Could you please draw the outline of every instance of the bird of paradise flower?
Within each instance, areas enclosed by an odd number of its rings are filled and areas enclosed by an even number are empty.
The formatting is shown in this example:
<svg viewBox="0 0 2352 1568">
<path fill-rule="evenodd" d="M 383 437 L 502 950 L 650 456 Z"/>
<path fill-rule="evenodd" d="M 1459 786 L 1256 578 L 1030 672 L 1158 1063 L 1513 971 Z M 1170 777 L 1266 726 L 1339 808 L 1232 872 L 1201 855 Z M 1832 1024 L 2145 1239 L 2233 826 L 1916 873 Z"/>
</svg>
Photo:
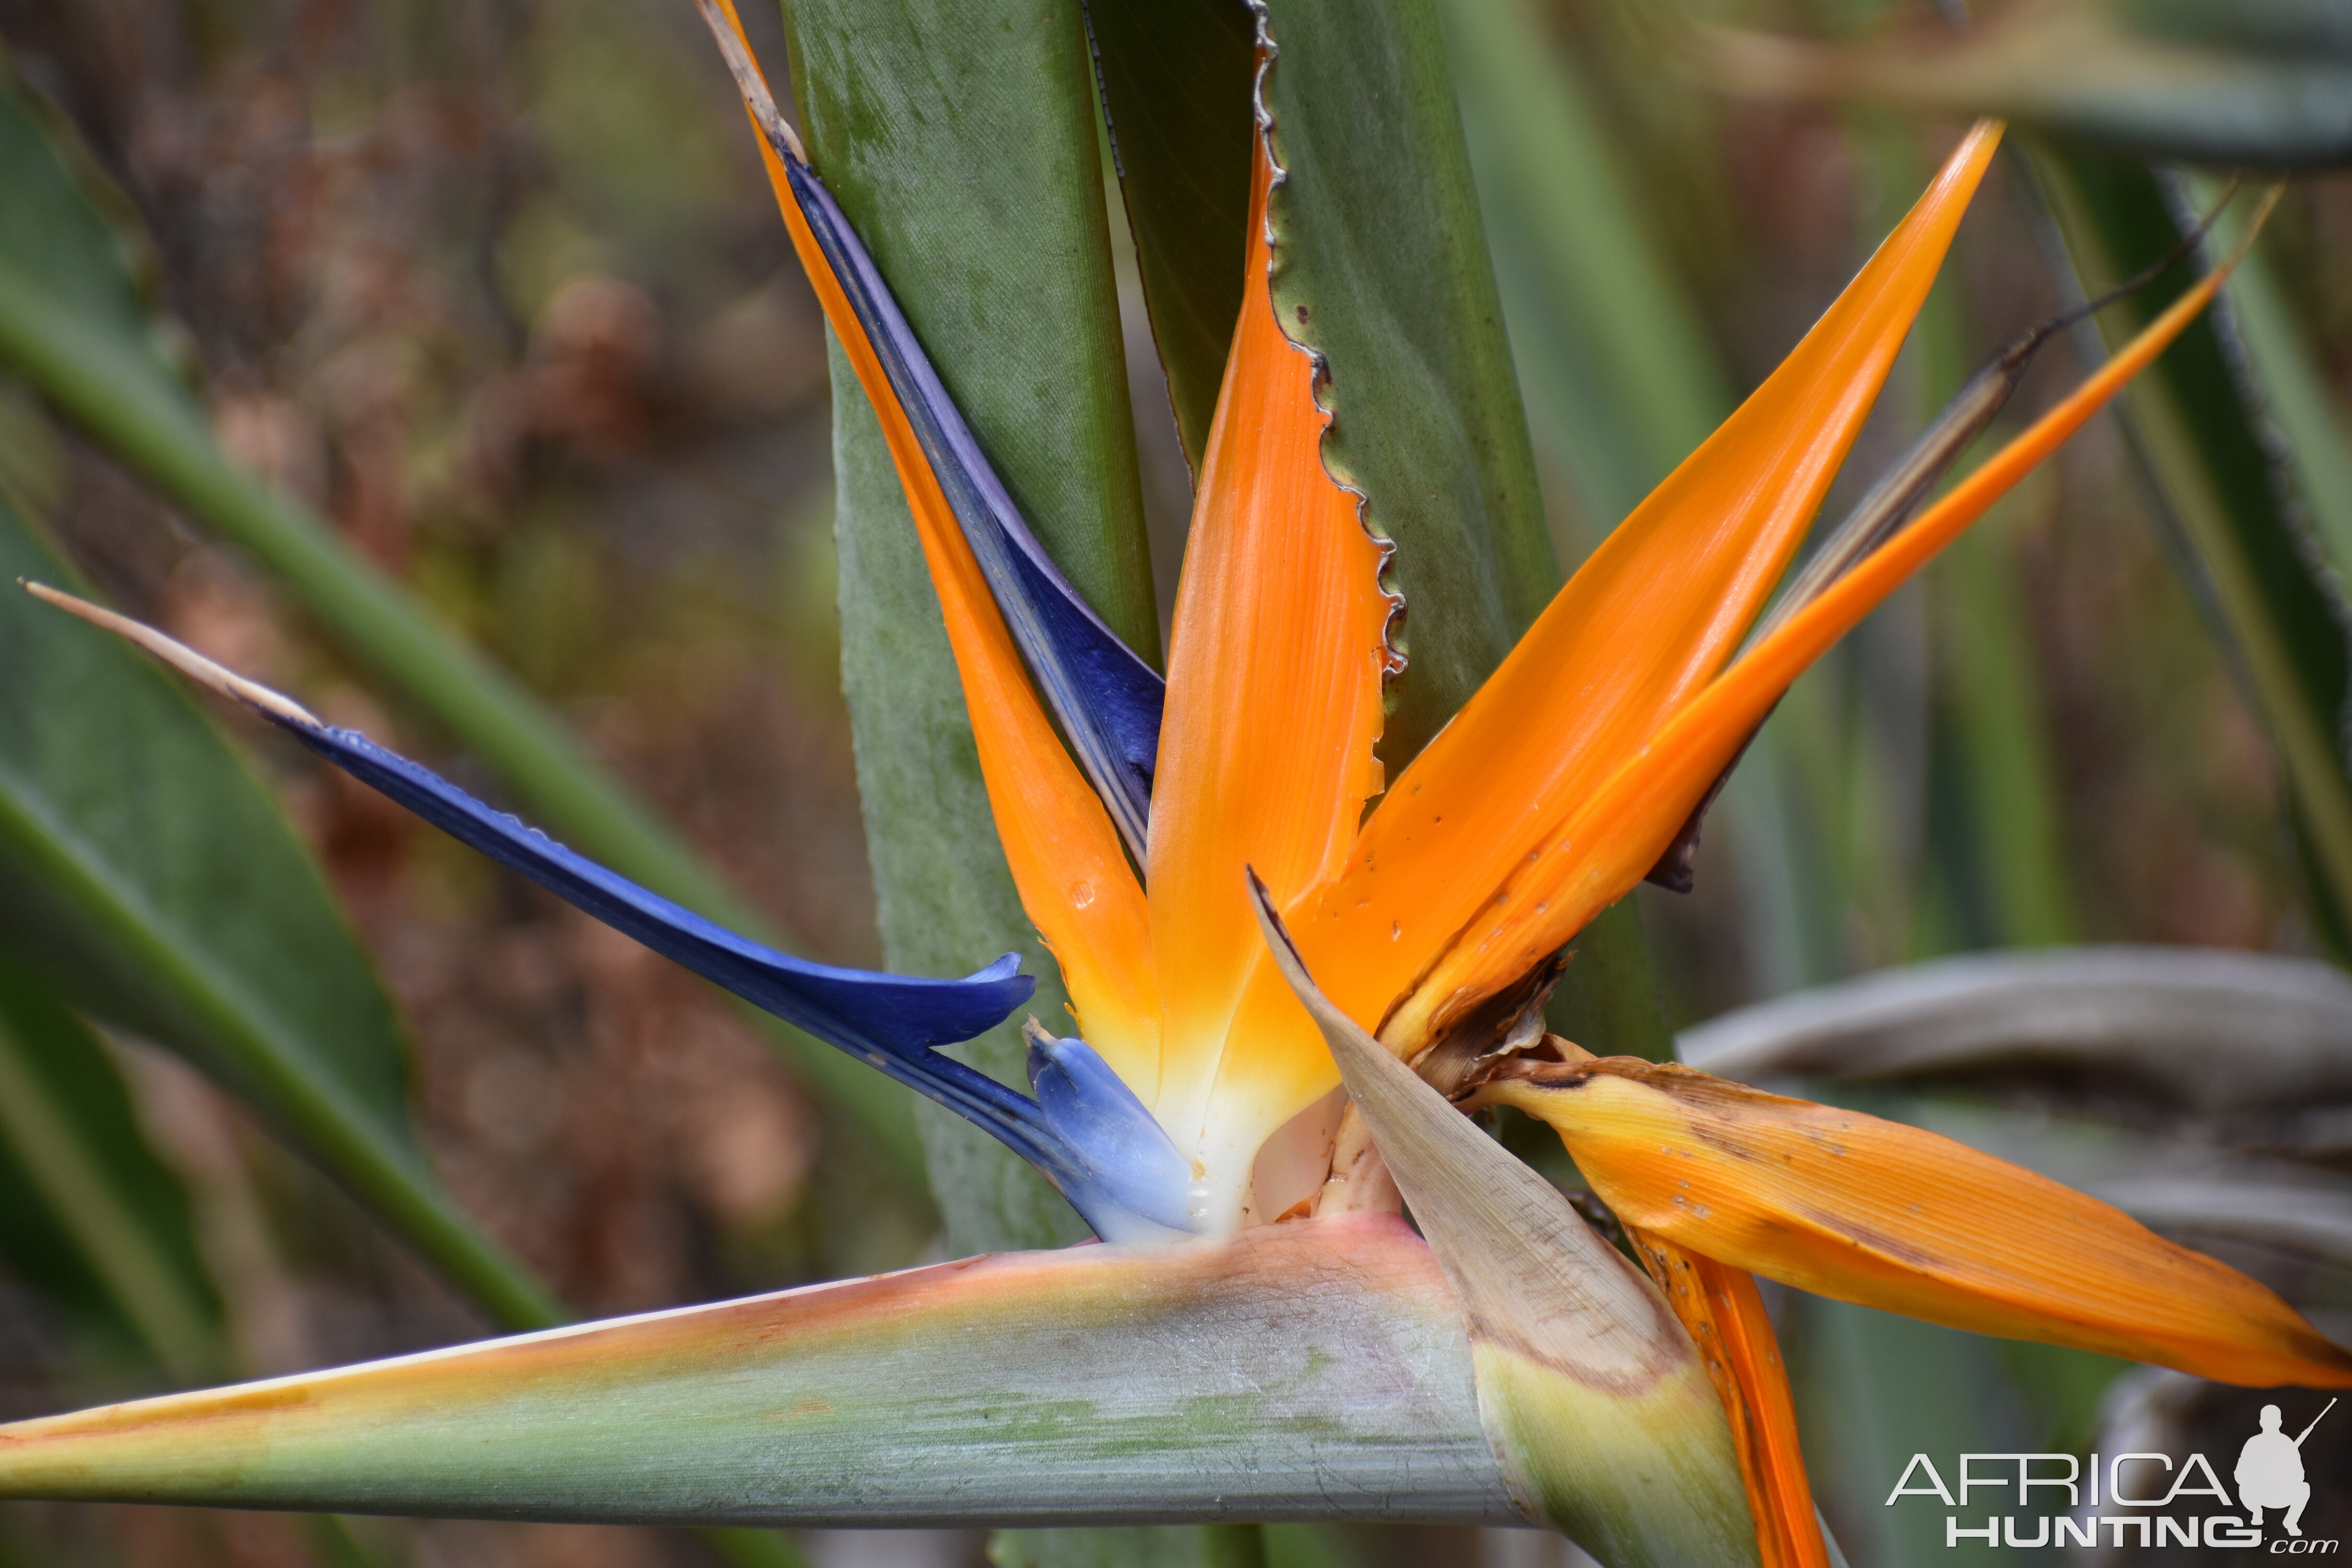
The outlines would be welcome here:
<svg viewBox="0 0 2352 1568">
<path fill-rule="evenodd" d="M 1077 1027 L 1062 1037 L 1031 1019 L 1028 1097 L 935 1051 L 994 1026 L 1030 994 L 1011 957 L 957 982 L 813 966 L 740 940 L 599 868 L 408 762 L 121 617 L 36 585 L 34 592 L 130 637 L 283 728 L 319 754 L 613 925 L 953 1108 L 1031 1161 L 1139 1271 L 1155 1247 L 1245 1247 L 1275 1290 L 1346 1249 L 1391 1263 L 1422 1246 L 1392 1218 L 1410 1202 L 1469 1345 L 1478 1423 L 1512 1503 L 1616 1563 L 1755 1557 L 1769 1568 L 1830 1561 L 1802 1467 L 1786 1382 L 1754 1276 L 1967 1329 L 2095 1349 L 2232 1382 L 2352 1386 L 2352 1359 L 2260 1285 L 2069 1189 L 1923 1131 L 1544 1037 L 1538 1009 L 1564 951 L 1591 919 L 1682 851 L 1717 784 L 1790 682 L 2150 362 L 2220 287 L 2218 268 L 2089 381 L 1931 505 L 1924 477 L 1837 540 L 1761 619 L 1919 309 L 2001 132 L 1975 127 L 1907 216 L 1773 375 L 1612 534 L 1453 721 L 1385 789 L 1375 753 L 1401 601 L 1382 584 L 1389 549 L 1321 463 L 1323 367 L 1287 336 L 1271 304 L 1269 199 L 1285 176 L 1260 108 L 1243 303 L 1202 468 L 1164 683 L 1088 610 L 1029 533 L 859 241 L 774 107 L 726 0 L 702 0 L 750 110 L 794 245 L 887 435 L 946 622 L 995 820 L 1024 906 L 1060 965 Z M 0 1427 L 0 1493 L 331 1506 L 383 1501 L 322 1456 L 440 1395 L 474 1403 L 583 1369 L 590 1342 L 569 1331 L 436 1357 Z M 1542 1183 L 1460 1114 L 1490 1103 L 1518 1106 L 1557 1129 L 1656 1284 L 1654 1291 Z M 1116 1262 L 1075 1254 L 992 1283 L 1028 1301 L 1097 1288 Z M 744 1331 L 740 1312 L 687 1333 L 594 1341 L 643 1359 L 691 1357 Z M 404 1506 L 568 1511 L 444 1477 Z M 696 1517 L 764 1517 L 706 1500 Z M 647 1517 L 625 1498 L 589 1517 Z"/>
</svg>

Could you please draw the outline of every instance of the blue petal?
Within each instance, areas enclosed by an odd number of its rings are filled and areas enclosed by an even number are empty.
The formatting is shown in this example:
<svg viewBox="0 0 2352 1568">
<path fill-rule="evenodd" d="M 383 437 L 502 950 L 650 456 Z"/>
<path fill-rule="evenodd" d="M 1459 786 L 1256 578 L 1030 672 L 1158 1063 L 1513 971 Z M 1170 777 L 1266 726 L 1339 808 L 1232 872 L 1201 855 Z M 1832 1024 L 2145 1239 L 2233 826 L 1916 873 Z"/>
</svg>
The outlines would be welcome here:
<svg viewBox="0 0 2352 1568">
<path fill-rule="evenodd" d="M 870 1064 L 966 1117 L 1039 1169 L 1107 1241 L 1182 1239 L 1183 1163 L 1138 1100 L 1081 1041 L 1053 1042 L 1031 1018 L 1027 1032 L 1045 1044 L 1029 1056 L 1031 1075 L 1048 1103 L 1044 1105 L 933 1049 L 985 1032 L 1029 997 L 1034 986 L 1011 952 L 961 981 L 930 980 L 811 964 L 749 942 L 593 862 L 355 731 L 326 727 L 298 705 L 124 616 L 37 584 L 25 583 L 26 592 L 137 645 L 217 694 L 247 707 L 329 762 L 467 843 L 687 968 Z"/>
<path fill-rule="evenodd" d="M 1021 955 L 1010 952 L 962 980 L 935 980 L 833 967 L 795 959 L 736 935 L 588 859 L 355 731 L 309 724 L 272 709 L 261 712 L 320 756 L 461 840 L 711 982 L 856 1057 L 968 1118 L 1042 1171 L 1105 1240 L 1164 1239 L 1183 1229 L 1181 1181 L 1172 1210 L 1150 1195 L 1167 1159 L 1183 1163 L 1140 1105 L 1094 1053 L 1076 1041 L 1064 1043 L 1069 1065 L 1050 1075 L 1042 1104 L 931 1048 L 972 1037 L 995 1026 L 1032 995 L 1034 981 L 1017 973 Z M 1156 1165 L 1137 1117 L 1167 1150 Z"/>
<path fill-rule="evenodd" d="M 793 194 L 868 337 L 1003 615 L 1045 700 L 1139 864 L 1142 862 L 1164 693 L 1163 679 L 1118 637 L 1062 576 L 1027 527 L 940 381 L 861 241 L 823 184 L 807 165 L 787 156 L 785 163 Z"/>
<path fill-rule="evenodd" d="M 1103 1193 L 1128 1212 L 1167 1230 L 1183 1232 L 1192 1228 L 1187 1207 L 1192 1167 L 1154 1117 L 1104 1060 L 1081 1039 L 1055 1037 L 1032 1020 L 1024 1031 L 1029 1043 L 1026 1064 L 1034 1091 L 1050 1126 L 1066 1144 L 1079 1153 Z"/>
<path fill-rule="evenodd" d="M 585 858 L 511 816 L 497 811 L 423 767 L 347 730 L 310 727 L 273 713 L 273 720 L 321 756 L 457 837 L 703 977 L 881 1068 L 1003 1135 L 1016 1131 L 1024 1142 L 1052 1136 L 1034 1101 L 929 1047 L 972 1037 L 999 1023 L 1031 996 L 1034 982 L 1017 973 L 1019 954 L 1008 954 L 964 980 L 936 980 L 838 968 L 798 960 L 742 938 Z"/>
</svg>

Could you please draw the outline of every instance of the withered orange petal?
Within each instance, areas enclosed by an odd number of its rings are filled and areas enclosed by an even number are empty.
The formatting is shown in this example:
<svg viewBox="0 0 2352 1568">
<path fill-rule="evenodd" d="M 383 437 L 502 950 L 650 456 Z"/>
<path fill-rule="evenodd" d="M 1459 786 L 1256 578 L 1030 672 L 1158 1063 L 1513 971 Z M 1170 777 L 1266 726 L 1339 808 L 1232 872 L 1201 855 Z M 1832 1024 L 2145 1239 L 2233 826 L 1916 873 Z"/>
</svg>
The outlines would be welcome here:
<svg viewBox="0 0 2352 1568">
<path fill-rule="evenodd" d="M 2328 1341 L 2269 1289 L 2214 1259 L 2161 1238 L 2116 1209 L 2068 1187 L 1928 1131 L 1863 1114 L 1773 1095 L 1679 1066 L 1614 1058 L 1536 1068 L 1480 1091 L 1486 1100 L 1517 1105 L 1556 1129 L 1587 1178 L 1626 1224 L 1704 1256 L 1825 1296 L 1979 1332 L 2074 1346 L 2240 1384 L 2352 1387 L 2352 1353 Z"/>
<path fill-rule="evenodd" d="M 1367 799 L 1381 787 L 1376 755 L 1392 602 L 1380 587 L 1382 550 L 1365 530 L 1357 498 L 1326 473 L 1319 448 L 1330 417 L 1316 402 L 1317 361 L 1284 334 L 1271 300 L 1267 206 L 1276 173 L 1264 134 L 1257 138 L 1245 294 L 1205 455 L 1171 632 L 1170 675 L 1151 813 L 1148 879 L 1152 937 L 1164 1017 L 1161 1076 L 1154 1109 L 1181 1147 L 1192 1148 L 1227 1054 L 1233 1022 L 1264 954 L 1245 891 L 1244 867 L 1252 866 L 1285 905 L 1337 870 Z M 1244 1047 L 1272 1079 L 1301 1086 L 1284 1103 L 1230 1107 L 1270 1131 L 1338 1081 L 1317 1030 L 1279 983 L 1259 987 L 1274 1003 L 1275 1022 Z"/>
<path fill-rule="evenodd" d="M 1728 658 L 1784 569 L 1867 415 L 1927 293 L 2000 134 L 1990 122 L 1972 132 L 1910 214 L 1768 381 L 1610 535 L 1457 717 L 1407 769 L 1367 824 L 1342 875 L 1297 935 L 1332 999 L 1368 1027 L 1422 975 L 1579 802 Z M 1424 1040 L 1381 1031 L 1392 1048 L 1411 1050 Z"/>
<path fill-rule="evenodd" d="M 1397 1012 L 1399 1024 L 1426 1032 L 1553 952 L 1641 879 L 1779 697 L 1805 668 L 2074 432 L 2158 354 L 2210 300 L 2229 273 L 2227 264 L 2203 279 L 2075 390 L 1866 559 L 1738 659 L 1720 677 L 1675 711 L 1651 740 L 1589 793 L 1550 840 L 1529 853 L 1515 877 L 1490 899 Z"/>
<path fill-rule="evenodd" d="M 877 415 L 916 525 L 959 671 L 992 809 L 1024 907 L 1059 963 L 1084 1037 L 1127 1082 L 1147 1096 L 1158 1074 L 1159 1004 L 1153 973 L 1150 922 L 1141 890 L 1109 816 L 1054 731 L 952 510 L 863 324 L 793 196 L 779 155 L 762 136 L 758 143 L 793 245 L 832 327 Z M 718 0 L 732 22 L 732 0 Z"/>
<path fill-rule="evenodd" d="M 1697 1345 L 1725 1407 L 1757 1530 L 1760 1568 L 1829 1568 L 1828 1554 L 1801 1450 L 1790 1386 L 1770 1321 L 1751 1274 L 1689 1250 L 1658 1234 L 1628 1226 L 1627 1237 Z"/>
</svg>

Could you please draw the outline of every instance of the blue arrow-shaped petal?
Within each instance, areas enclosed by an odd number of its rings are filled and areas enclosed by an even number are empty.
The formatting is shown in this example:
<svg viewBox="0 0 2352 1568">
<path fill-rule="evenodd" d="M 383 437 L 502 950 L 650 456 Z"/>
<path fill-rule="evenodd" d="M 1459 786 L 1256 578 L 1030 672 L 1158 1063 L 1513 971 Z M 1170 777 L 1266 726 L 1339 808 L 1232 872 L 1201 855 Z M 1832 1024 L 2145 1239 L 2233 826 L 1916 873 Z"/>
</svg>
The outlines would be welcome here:
<svg viewBox="0 0 2352 1568">
<path fill-rule="evenodd" d="M 1162 678 L 1120 640 L 1066 581 L 1033 535 L 936 372 L 856 230 L 807 161 L 797 137 L 784 122 L 728 7 L 715 0 L 697 0 L 753 119 L 786 175 L 781 188 L 806 223 L 820 257 L 809 262 L 814 280 L 818 261 L 839 286 L 854 321 L 827 314 L 842 337 L 864 336 L 882 371 L 888 400 L 898 405 L 974 556 L 991 593 L 1043 697 L 1139 867 L 1147 863 L 1146 837 L 1164 691 Z"/>
<path fill-rule="evenodd" d="M 1165 1184 L 1163 1164 L 1115 1096 L 1105 1100 L 1099 1077 L 1118 1082 L 1083 1046 L 1076 1103 L 1090 1113 L 1056 1117 L 1038 1102 L 933 1048 L 982 1034 L 1029 998 L 1034 986 L 1013 952 L 961 980 L 928 979 L 829 966 L 799 960 L 740 936 L 585 858 L 354 731 L 326 726 L 293 700 L 222 668 L 150 627 L 41 584 L 25 585 L 42 599 L 138 644 L 205 686 L 253 710 L 315 753 L 461 840 L 706 979 L 868 1063 L 967 1118 L 1038 1167 L 1105 1240 L 1166 1239 L 1168 1204 L 1150 1196 Z M 1146 1193 L 1146 1213 L 1133 1205 L 1137 1192 Z"/>
</svg>

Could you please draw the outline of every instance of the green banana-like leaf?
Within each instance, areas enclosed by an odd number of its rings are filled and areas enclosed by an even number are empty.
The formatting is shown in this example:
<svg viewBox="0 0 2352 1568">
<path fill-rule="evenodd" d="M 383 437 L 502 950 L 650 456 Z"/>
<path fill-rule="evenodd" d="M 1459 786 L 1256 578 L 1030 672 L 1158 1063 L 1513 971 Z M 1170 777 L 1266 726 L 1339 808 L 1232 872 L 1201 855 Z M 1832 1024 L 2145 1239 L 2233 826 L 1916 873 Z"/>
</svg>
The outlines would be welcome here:
<svg viewBox="0 0 2352 1568">
<path fill-rule="evenodd" d="M 1718 77 L 1745 90 L 1864 100 L 1936 115 L 1993 115 L 2144 158 L 2279 169 L 2337 168 L 2352 161 L 2352 20 L 2334 0 L 2011 0 L 1966 34 L 1929 23 L 1855 47 L 1825 45 L 1758 34 L 1711 34 L 1701 47 Z"/>
<path fill-rule="evenodd" d="M 1287 331 L 1328 361 L 1331 380 L 1322 397 L 1336 417 L 1323 451 L 1333 476 L 1364 492 L 1368 523 L 1398 544 L 1392 576 L 1408 605 L 1403 638 L 1412 664 L 1397 685 L 1381 750 L 1393 774 L 1462 704 L 1544 606 L 1559 579 L 1544 523 L 1532 453 L 1440 32 L 1431 0 L 1276 0 L 1269 14 L 1277 54 L 1262 88 L 1277 162 L 1290 173 L 1270 205 L 1276 236 L 1275 304 Z"/>
<path fill-rule="evenodd" d="M 1169 1248 L 1086 1247 L 961 1263 L 1 1426 L 0 1497 L 92 1499 L 518 1519 L 888 1524 L 1286 1518 L 1522 1522 L 1481 1425 L 1463 1317 L 1429 1249 L 1400 1220 L 1354 1215 Z"/>
<path fill-rule="evenodd" d="M 63 132 L 50 125 L 0 58 L 0 366 L 31 384 L 55 409 L 200 524 L 247 550 L 352 653 L 495 768 L 535 822 L 646 886 L 735 928 L 775 942 L 763 921 L 643 803 L 589 756 L 558 720 L 508 675 L 490 665 L 419 599 L 354 554 L 324 521 L 229 463 L 212 442 L 203 408 L 169 364 L 129 269 L 121 232 L 100 216 Z M 911 1174 L 919 1162 L 903 1089 L 763 1013 L 757 1016 L 806 1078 Z"/>
<path fill-rule="evenodd" d="M 1087 14 L 1112 149 L 1153 333 L 1183 448 L 1196 475 L 1202 462 L 1241 302 L 1252 163 L 1251 100 L 1255 76 L 1254 24 L 1246 5 L 1232 0 L 1088 0 Z"/>
<path fill-rule="evenodd" d="M 2226 310 L 2218 309 L 2198 322 L 2118 401 L 2123 428 L 2153 509 L 2189 573 L 2190 586 L 2227 658 L 2274 741 L 2319 926 L 2340 953 L 2352 953 L 2352 784 L 2341 725 L 2352 690 L 2352 635 L 2334 590 L 2321 580 L 2320 552 L 2284 499 L 2294 493 L 2294 469 L 2277 461 L 2260 427 Z M 2179 225 L 2155 176 L 2141 169 L 2081 154 L 2039 159 L 2040 182 L 2085 284 L 2100 289 L 2165 254 L 2179 243 Z M 2140 291 L 2100 319 L 2112 342 L 2136 330 L 2186 287 L 2177 276 Z"/>
<path fill-rule="evenodd" d="M 196 1246 L 185 1194 L 146 1144 L 122 1082 L 95 1036 L 52 991 L 14 960 L 0 957 L 0 1258 L 12 1274 L 52 1295 L 82 1325 L 103 1325 L 173 1378 L 184 1384 L 219 1373 L 220 1306 Z"/>
<path fill-rule="evenodd" d="M 929 355 L 1040 541 L 1087 600 L 1140 654 L 1157 654 L 1157 621 L 1140 504 L 1086 32 L 1076 7 L 1026 0 L 1006 7 L 951 0 L 793 0 L 787 17 L 795 91 L 812 161 L 870 248 Z M 833 377 L 843 663 L 887 957 L 898 972 L 959 975 L 1004 951 L 1021 949 L 1041 985 L 1030 1009 L 1051 1027 L 1067 1020 L 1055 968 L 1024 914 L 995 837 L 959 682 L 912 523 L 871 407 L 835 349 Z M 919 1108 L 935 1192 L 957 1253 L 1069 1243 L 1087 1233 L 1066 1205 L 1027 1165 L 956 1117 Z M 955 1052 L 1008 1082 L 1025 1087 L 1017 1017 Z"/>
<path fill-rule="evenodd" d="M 268 795 L 191 701 L 129 648 L 11 588 L 0 602 L 0 943 L 82 1009 L 182 1051 L 254 1106 L 504 1322 L 525 1327 L 556 1321 L 542 1292 L 456 1212 L 428 1170 L 406 1121 L 404 1047 L 392 1007 L 310 860 Z M 0 504 L 0 581 L 70 582 L 70 571 Z"/>
</svg>

